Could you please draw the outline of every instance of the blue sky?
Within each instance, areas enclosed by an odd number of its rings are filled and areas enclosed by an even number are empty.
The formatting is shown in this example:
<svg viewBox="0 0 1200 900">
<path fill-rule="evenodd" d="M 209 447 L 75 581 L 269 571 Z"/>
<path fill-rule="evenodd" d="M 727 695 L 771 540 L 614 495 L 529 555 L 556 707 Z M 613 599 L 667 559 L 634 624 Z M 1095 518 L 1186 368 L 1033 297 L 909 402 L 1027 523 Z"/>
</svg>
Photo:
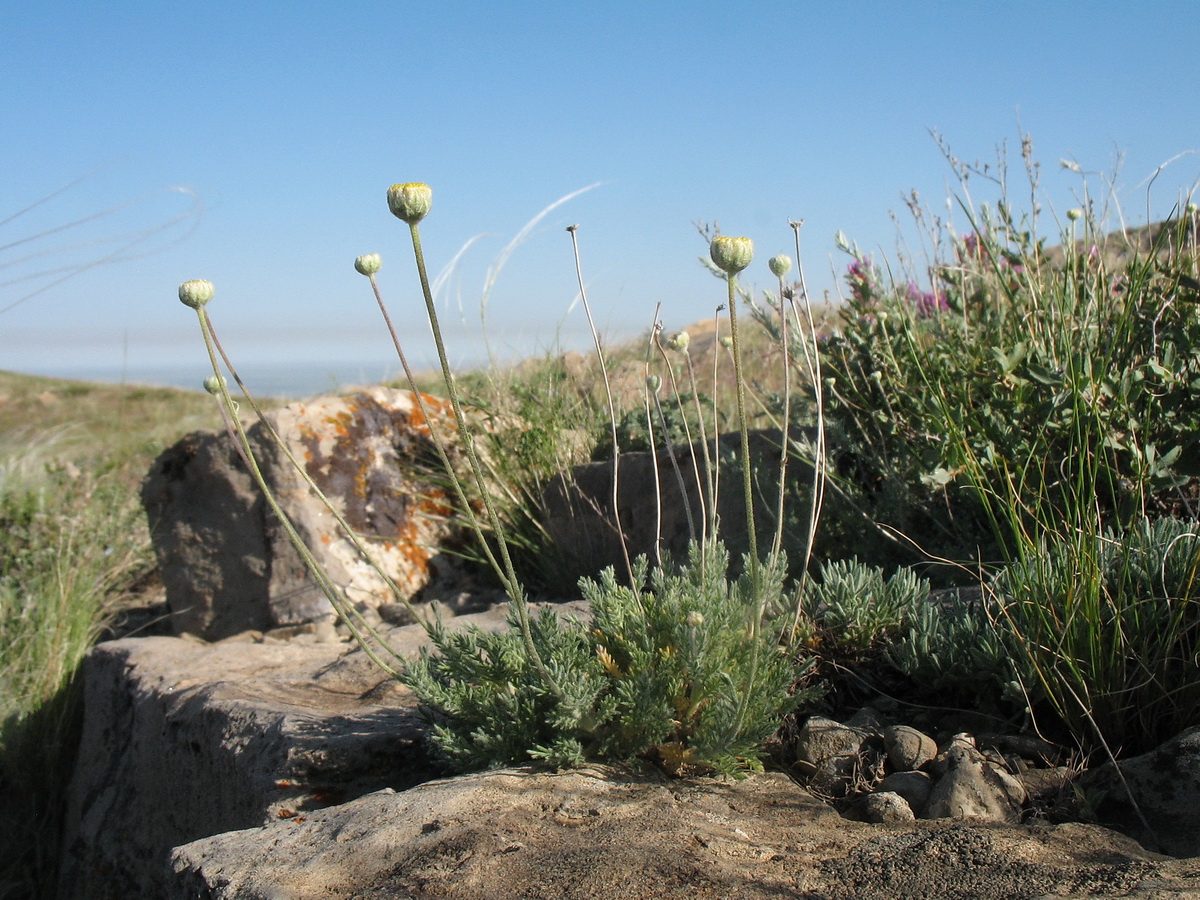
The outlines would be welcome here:
<svg viewBox="0 0 1200 900">
<path fill-rule="evenodd" d="M 1200 175 L 1200 155 L 1172 161 L 1147 194 L 1146 180 L 1161 163 L 1200 147 L 1200 70 L 1194 65 L 1200 10 L 1193 2 L 985 3 L 639 2 L 127 3 L 5 4 L 0 19 L 0 368 L 114 378 L 164 366 L 205 369 L 194 316 L 174 299 L 179 281 L 207 277 L 217 285 L 210 313 L 236 360 L 321 369 L 349 361 L 372 377 L 391 357 L 367 283 L 351 267 L 360 252 L 383 254 L 382 286 L 415 359 L 427 358 L 428 341 L 404 226 L 388 214 L 384 193 L 393 181 L 426 181 L 434 187 L 434 210 L 421 228 L 430 266 L 436 273 L 474 235 L 446 298 L 452 353 L 465 360 L 477 352 L 480 291 L 489 265 L 529 219 L 565 194 L 599 183 L 546 217 L 509 259 L 489 299 L 489 330 L 498 348 L 579 344 L 583 332 L 566 224 L 578 223 L 589 296 L 601 325 L 613 338 L 645 330 L 659 302 L 668 330 L 711 316 L 722 289 L 695 261 L 706 250 L 692 223 L 715 220 L 725 233 L 753 237 L 758 257 L 747 278 L 768 286 L 767 257 L 792 248 L 788 219 L 802 218 L 806 269 L 815 292 L 834 286 L 831 266 L 845 268 L 832 239 L 839 228 L 863 247 L 891 254 L 908 191 L 943 212 L 952 174 L 929 132 L 935 128 L 963 159 L 993 160 L 998 143 L 1009 144 L 1016 201 L 1026 195 L 1018 151 L 1021 130 L 1032 135 L 1047 206 L 1065 212 L 1080 177 L 1057 166 L 1061 157 L 1106 174 L 1123 158 L 1116 183 L 1130 225 L 1162 217 Z M 54 285 L 75 266 L 114 257 Z M 976 199 L 994 199 L 994 191 L 976 181 Z"/>
</svg>

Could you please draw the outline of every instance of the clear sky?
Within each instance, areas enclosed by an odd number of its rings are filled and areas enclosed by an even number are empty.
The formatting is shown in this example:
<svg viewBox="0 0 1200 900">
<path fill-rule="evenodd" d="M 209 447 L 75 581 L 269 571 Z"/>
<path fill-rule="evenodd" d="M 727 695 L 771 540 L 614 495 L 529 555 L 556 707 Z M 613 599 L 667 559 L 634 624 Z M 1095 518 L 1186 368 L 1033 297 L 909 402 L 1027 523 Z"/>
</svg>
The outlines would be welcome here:
<svg viewBox="0 0 1200 900">
<path fill-rule="evenodd" d="M 387 363 L 390 348 L 367 284 L 351 267 L 361 252 L 382 253 L 381 284 L 416 360 L 426 359 L 428 341 L 404 226 L 387 212 L 385 192 L 393 181 L 426 181 L 434 187 L 434 209 L 421 227 L 430 268 L 436 273 L 475 235 L 446 296 L 453 353 L 470 358 L 487 267 L 529 219 L 570 192 L 599 184 L 549 213 L 510 257 L 489 299 L 489 329 L 497 345 L 579 345 L 583 323 L 566 225 L 578 223 L 589 296 L 602 327 L 613 337 L 645 330 L 658 303 L 668 330 L 711 316 L 723 291 L 696 261 L 706 250 L 692 223 L 715 220 L 725 234 L 752 236 L 758 253 L 748 279 L 768 286 L 767 257 L 792 248 L 788 219 L 802 219 L 806 269 L 815 292 L 834 287 L 831 265 L 845 269 L 832 238 L 839 228 L 862 246 L 891 254 L 908 192 L 944 212 L 951 171 L 929 131 L 937 130 L 961 158 L 987 160 L 1007 140 L 1018 203 L 1024 194 L 1018 136 L 1031 134 L 1048 205 L 1065 212 L 1080 177 L 1058 166 L 1061 157 L 1106 174 L 1123 158 L 1116 185 L 1130 225 L 1162 217 L 1200 176 L 1200 155 L 1172 161 L 1147 192 L 1146 180 L 1160 164 L 1200 147 L 1200 4 L 1184 2 L 685 2 L 229 2 L 56 2 L 3 4 L 0 32 L 0 367 L 56 375 L 88 370 L 114 378 L 172 364 L 206 371 L 194 315 L 174 299 L 179 281 L 206 277 L 217 285 L 210 313 L 236 360 L 322 368 L 337 360 L 360 363 L 368 376 Z M 995 199 L 978 181 L 976 199 Z"/>
</svg>

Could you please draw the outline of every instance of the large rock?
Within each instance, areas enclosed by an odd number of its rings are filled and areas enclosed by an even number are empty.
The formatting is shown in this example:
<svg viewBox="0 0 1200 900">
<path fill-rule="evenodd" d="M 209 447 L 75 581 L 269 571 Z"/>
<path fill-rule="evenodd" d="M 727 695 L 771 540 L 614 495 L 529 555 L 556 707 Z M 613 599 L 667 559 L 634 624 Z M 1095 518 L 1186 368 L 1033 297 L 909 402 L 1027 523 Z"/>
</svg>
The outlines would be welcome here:
<svg viewBox="0 0 1200 900">
<path fill-rule="evenodd" d="M 1121 761 L 1119 776 L 1111 761 L 1088 773 L 1084 780 L 1085 791 L 1098 798 L 1097 811 L 1101 819 L 1137 837 L 1144 845 L 1177 856 L 1200 856 L 1200 727 L 1192 727 L 1153 750 L 1139 756 Z"/>
<path fill-rule="evenodd" d="M 332 619 L 332 609 L 251 478 L 234 440 L 225 433 L 197 432 L 186 437 L 158 457 L 143 484 L 142 495 L 176 633 L 192 633 L 214 641 L 244 631 Z M 345 397 L 327 397 L 295 403 L 266 415 L 294 458 L 332 502 L 406 598 L 424 591 L 444 597 L 461 591 L 462 570 L 452 552 L 461 528 L 451 522 L 445 491 L 436 479 L 417 477 L 415 464 L 438 467 L 430 427 L 453 444 L 453 420 L 444 401 L 424 396 L 429 421 L 421 413 L 411 392 L 378 387 Z M 365 610 L 396 601 L 384 580 L 346 537 L 260 422 L 247 429 L 255 456 L 280 505 L 334 583 L 344 589 L 348 601 Z"/>
<path fill-rule="evenodd" d="M 208 644 L 171 637 L 129 638 L 96 645 L 83 664 L 85 719 L 78 764 L 69 789 L 64 871 L 79 900 L 165 896 L 169 850 L 181 843 L 347 800 L 385 786 L 402 790 L 435 774 L 424 749 L 424 729 L 412 693 L 376 666 L 353 644 L 306 635 L 284 642 L 269 637 Z M 428 642 L 420 624 L 388 630 L 388 644 L 406 658 Z M 450 628 L 473 624 L 486 629 L 506 627 L 504 606 L 448 620 Z"/>
<path fill-rule="evenodd" d="M 622 540 L 630 560 L 644 554 L 653 563 L 666 558 L 685 560 L 689 542 L 702 536 L 707 513 L 708 487 L 703 446 L 697 444 L 620 454 L 616 471 L 617 491 L 615 509 L 613 501 L 614 466 L 611 460 L 580 465 L 550 482 L 543 494 L 543 523 L 556 548 L 580 575 L 594 575 L 611 565 L 623 576 L 625 569 Z M 748 547 L 744 488 L 740 473 L 740 434 L 730 433 L 708 442 L 708 457 L 718 469 L 717 494 L 718 534 L 737 562 Z M 763 430 L 750 433 L 750 445 L 756 492 L 754 514 L 760 543 L 768 543 L 775 527 L 781 431 Z M 804 483 L 812 469 L 798 459 L 790 460 L 790 481 Z M 804 440 L 807 433 L 797 428 L 792 439 Z"/>
</svg>

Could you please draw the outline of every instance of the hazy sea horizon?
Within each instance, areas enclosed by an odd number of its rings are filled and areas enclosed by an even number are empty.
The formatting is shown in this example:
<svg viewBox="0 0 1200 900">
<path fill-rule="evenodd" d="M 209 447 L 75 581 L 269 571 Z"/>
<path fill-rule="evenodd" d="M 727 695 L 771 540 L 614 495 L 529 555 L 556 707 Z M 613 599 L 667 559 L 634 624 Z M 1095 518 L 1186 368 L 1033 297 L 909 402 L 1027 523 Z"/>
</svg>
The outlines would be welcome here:
<svg viewBox="0 0 1200 900">
<path fill-rule="evenodd" d="M 326 361 L 295 363 L 264 362 L 238 365 L 238 373 L 254 396 L 293 399 L 306 398 L 359 386 L 367 386 L 404 378 L 399 361 L 362 361 L 330 360 Z M 117 385 L 123 384 L 171 387 L 200 391 L 204 378 L 212 372 L 196 365 L 158 365 L 117 367 L 92 365 L 16 367 L 9 370 L 23 374 Z M 427 371 L 435 366 L 423 361 L 416 370 Z M 469 363 L 456 366 L 460 370 L 474 368 Z"/>
</svg>

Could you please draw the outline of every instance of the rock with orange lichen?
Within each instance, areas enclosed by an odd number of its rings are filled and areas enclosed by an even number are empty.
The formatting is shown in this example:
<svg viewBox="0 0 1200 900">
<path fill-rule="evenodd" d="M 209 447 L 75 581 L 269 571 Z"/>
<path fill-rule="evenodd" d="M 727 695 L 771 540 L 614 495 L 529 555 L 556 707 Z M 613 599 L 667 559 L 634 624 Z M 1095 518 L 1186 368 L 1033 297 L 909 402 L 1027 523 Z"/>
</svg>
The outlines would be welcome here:
<svg viewBox="0 0 1200 900">
<path fill-rule="evenodd" d="M 280 505 L 329 576 L 355 607 L 369 611 L 398 602 L 386 582 L 341 530 L 334 516 L 320 501 L 288 458 L 289 453 L 327 497 L 405 598 L 455 598 L 468 586 L 455 549 L 463 539 L 443 483 L 417 473 L 439 471 L 433 428 L 456 457 L 454 419 L 447 402 L 424 395 L 424 413 L 410 391 L 376 387 L 343 397 L 323 397 L 291 404 L 267 414 L 288 452 L 273 442 L 261 422 L 247 430 L 260 466 Z M 200 432 L 189 435 L 158 457 L 141 489 L 176 631 L 215 640 L 250 629 L 265 629 L 331 620 L 333 610 L 263 498 L 231 438 L 223 433 Z"/>
</svg>

